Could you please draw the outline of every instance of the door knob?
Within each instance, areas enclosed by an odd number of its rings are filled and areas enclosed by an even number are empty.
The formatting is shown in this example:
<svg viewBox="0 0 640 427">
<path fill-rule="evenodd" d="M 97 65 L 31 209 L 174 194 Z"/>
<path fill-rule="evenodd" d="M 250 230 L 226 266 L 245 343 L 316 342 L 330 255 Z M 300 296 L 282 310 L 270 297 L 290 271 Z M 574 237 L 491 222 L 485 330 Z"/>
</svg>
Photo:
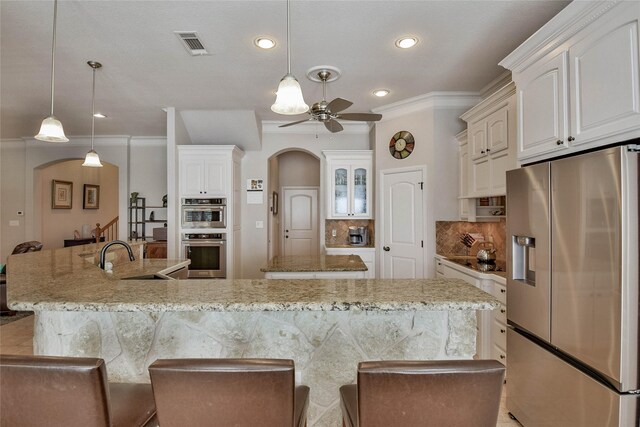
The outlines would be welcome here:
<svg viewBox="0 0 640 427">
<path fill-rule="evenodd" d="M 383 246 L 383 250 L 386 251 L 390 251 L 390 247 L 388 246 Z"/>
</svg>

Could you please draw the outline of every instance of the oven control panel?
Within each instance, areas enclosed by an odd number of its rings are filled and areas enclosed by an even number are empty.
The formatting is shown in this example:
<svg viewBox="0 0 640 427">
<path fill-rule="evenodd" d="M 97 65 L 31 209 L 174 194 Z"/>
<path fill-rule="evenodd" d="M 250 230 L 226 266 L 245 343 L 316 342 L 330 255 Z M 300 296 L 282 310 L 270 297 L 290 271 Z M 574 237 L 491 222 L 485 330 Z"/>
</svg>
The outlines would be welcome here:
<svg viewBox="0 0 640 427">
<path fill-rule="evenodd" d="M 184 233 L 181 240 L 226 240 L 226 234 L 222 233 Z"/>
</svg>

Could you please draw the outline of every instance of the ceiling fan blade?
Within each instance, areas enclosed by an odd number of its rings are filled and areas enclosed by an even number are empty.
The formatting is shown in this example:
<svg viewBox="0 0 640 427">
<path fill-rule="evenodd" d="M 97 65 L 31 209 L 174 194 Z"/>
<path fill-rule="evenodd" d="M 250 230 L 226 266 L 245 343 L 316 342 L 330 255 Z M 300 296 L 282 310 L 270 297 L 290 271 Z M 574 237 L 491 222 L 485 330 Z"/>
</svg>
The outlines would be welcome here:
<svg viewBox="0 0 640 427">
<path fill-rule="evenodd" d="M 341 98 L 337 98 L 333 100 L 327 105 L 327 107 L 332 113 L 336 113 L 344 110 L 354 104 L 350 101 Z"/>
<path fill-rule="evenodd" d="M 283 125 L 277 126 L 280 128 L 284 127 L 288 127 L 294 125 L 309 121 L 312 118 L 307 118 L 309 119 L 306 119 L 289 123 Z"/>
<path fill-rule="evenodd" d="M 342 120 L 361 121 L 378 121 L 382 119 L 382 114 L 366 113 L 346 113 L 344 114 L 340 114 L 337 118 Z"/>
<path fill-rule="evenodd" d="M 325 126 L 330 132 L 335 133 L 342 131 L 344 129 L 342 125 L 336 121 L 332 119 L 329 120 L 325 122 L 324 121 Z"/>
</svg>

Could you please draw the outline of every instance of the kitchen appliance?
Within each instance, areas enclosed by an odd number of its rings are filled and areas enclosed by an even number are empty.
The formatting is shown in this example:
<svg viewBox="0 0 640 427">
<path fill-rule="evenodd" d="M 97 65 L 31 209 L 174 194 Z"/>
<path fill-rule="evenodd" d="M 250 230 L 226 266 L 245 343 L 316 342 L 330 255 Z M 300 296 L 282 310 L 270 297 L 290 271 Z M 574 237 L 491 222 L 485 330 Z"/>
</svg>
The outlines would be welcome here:
<svg viewBox="0 0 640 427">
<path fill-rule="evenodd" d="M 182 201 L 182 228 L 226 228 L 226 198 L 184 198 Z"/>
<path fill-rule="evenodd" d="M 525 426 L 602 427 L 614 426 L 635 427 L 639 425 L 640 374 L 638 354 L 639 329 L 638 252 L 638 152 L 639 145 L 625 145 L 542 163 L 507 172 L 507 236 L 510 247 L 507 256 L 508 275 L 507 280 L 508 331 L 507 337 L 508 377 L 507 409 Z"/>
<path fill-rule="evenodd" d="M 366 246 L 368 243 L 368 228 L 364 226 L 358 226 L 360 227 L 353 226 L 349 226 L 349 244 L 353 246 Z"/>
<path fill-rule="evenodd" d="M 191 260 L 188 273 L 188 278 L 226 278 L 226 235 L 222 233 L 184 233 L 182 236 L 182 253 L 184 258 Z"/>
<path fill-rule="evenodd" d="M 481 242 L 478 246 L 479 249 L 476 256 L 478 261 L 482 263 L 494 263 L 496 259 L 496 250 L 492 242 Z"/>
</svg>

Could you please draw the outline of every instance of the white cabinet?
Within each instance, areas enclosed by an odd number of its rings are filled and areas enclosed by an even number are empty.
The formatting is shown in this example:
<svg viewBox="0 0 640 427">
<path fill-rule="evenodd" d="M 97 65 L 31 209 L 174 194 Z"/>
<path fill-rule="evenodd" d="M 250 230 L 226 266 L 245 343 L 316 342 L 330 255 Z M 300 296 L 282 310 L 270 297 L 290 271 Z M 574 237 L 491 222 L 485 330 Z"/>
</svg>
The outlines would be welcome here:
<svg viewBox="0 0 640 427">
<path fill-rule="evenodd" d="M 364 247 L 359 248 L 355 247 L 353 248 L 326 248 L 327 255 L 358 255 L 366 265 L 368 270 L 364 273 L 364 278 L 369 279 L 376 279 L 375 249 L 376 248 Z"/>
<path fill-rule="evenodd" d="M 459 184 L 458 188 L 459 214 L 460 219 L 467 219 L 470 213 L 469 208 L 470 199 L 468 199 L 468 177 L 469 149 L 467 131 L 465 130 L 455 136 L 459 146 L 458 159 Z"/>
<path fill-rule="evenodd" d="M 327 150 L 323 152 L 326 158 L 326 179 L 328 191 L 327 196 L 327 219 L 357 218 L 362 219 L 368 219 L 372 218 L 371 202 L 373 170 L 372 150 Z"/>
<path fill-rule="evenodd" d="M 180 151 L 179 161 L 180 177 L 180 191 L 181 197 L 227 197 L 229 193 L 229 189 L 230 181 L 228 176 L 229 160 L 219 158 L 217 153 L 211 153 L 206 151 L 198 153 L 190 152 L 184 152 Z"/>
<path fill-rule="evenodd" d="M 506 301 L 506 285 L 503 283 L 504 279 L 501 281 L 496 279 L 493 282 L 491 290 L 492 295 L 501 302 L 500 308 L 491 312 L 491 358 L 500 362 L 506 366 L 507 346 L 506 338 L 507 328 L 507 317 L 506 312 L 507 308 Z"/>
<path fill-rule="evenodd" d="M 516 118 L 515 87 L 512 83 L 502 88 L 465 113 L 460 117 L 468 123 L 468 159 L 466 163 L 467 171 L 467 196 L 476 197 L 502 195 L 506 193 L 506 171 L 516 167 L 515 152 Z"/>
<path fill-rule="evenodd" d="M 528 163 L 640 137 L 640 55 L 639 44 L 640 9 L 637 2 L 572 2 L 533 36 L 500 63 L 511 71 L 517 86 L 518 118 L 519 125 L 517 159 Z"/>
</svg>

